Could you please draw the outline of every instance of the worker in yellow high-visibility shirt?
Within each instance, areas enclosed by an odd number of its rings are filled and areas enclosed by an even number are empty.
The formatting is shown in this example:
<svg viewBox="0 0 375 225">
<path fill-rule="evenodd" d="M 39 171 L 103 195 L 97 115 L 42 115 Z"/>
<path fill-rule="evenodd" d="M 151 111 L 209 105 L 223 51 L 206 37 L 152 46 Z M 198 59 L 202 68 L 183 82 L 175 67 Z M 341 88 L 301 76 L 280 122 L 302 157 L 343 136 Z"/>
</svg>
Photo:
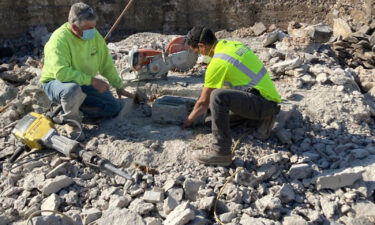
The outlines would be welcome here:
<svg viewBox="0 0 375 225">
<path fill-rule="evenodd" d="M 196 103 L 193 110 L 185 121 L 183 127 L 189 127 L 197 117 L 201 116 L 209 107 L 211 112 L 213 141 L 211 148 L 200 150 L 195 150 L 192 155 L 193 159 L 203 164 L 210 165 L 229 166 L 232 161 L 231 146 L 232 142 L 230 134 L 230 118 L 229 113 L 231 112 L 245 119 L 258 120 L 260 124 L 254 134 L 255 137 L 263 140 L 268 138 L 275 121 L 275 118 L 280 109 L 277 103 L 281 103 L 281 98 L 276 89 L 275 86 L 263 64 L 250 48 L 241 42 L 225 40 L 218 40 L 210 29 L 205 27 L 198 26 L 191 29 L 187 35 L 187 40 L 189 45 L 195 52 L 204 56 L 205 61 L 209 63 L 205 74 L 204 87 L 199 98 Z"/>
<path fill-rule="evenodd" d="M 98 31 L 95 29 L 96 25 L 97 17 L 93 9 L 85 3 L 76 3 L 71 6 L 67 23 L 63 24 L 61 27 L 54 31 L 44 49 L 44 64 L 40 81 L 47 96 L 54 102 L 61 104 L 63 109 L 62 119 L 72 119 L 80 122 L 83 117 L 96 118 L 111 117 L 116 115 L 120 111 L 121 107 L 119 102 L 111 93 L 109 84 L 114 87 L 116 90 L 118 97 L 125 96 L 130 98 L 134 98 L 133 94 L 126 91 L 123 84 L 122 80 L 117 72 L 105 41 Z M 66 128 L 69 136 L 72 138 L 78 133 L 77 129 L 68 125 Z M 107 79 L 110 84 L 96 77 L 98 73 Z"/>
</svg>

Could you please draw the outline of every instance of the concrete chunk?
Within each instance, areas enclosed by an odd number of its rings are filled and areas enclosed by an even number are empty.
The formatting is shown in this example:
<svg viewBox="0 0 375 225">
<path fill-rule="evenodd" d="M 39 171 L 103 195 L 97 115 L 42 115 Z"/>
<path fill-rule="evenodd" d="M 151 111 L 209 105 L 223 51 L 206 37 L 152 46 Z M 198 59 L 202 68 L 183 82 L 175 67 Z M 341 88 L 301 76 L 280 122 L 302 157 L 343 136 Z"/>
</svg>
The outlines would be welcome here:
<svg viewBox="0 0 375 225">
<path fill-rule="evenodd" d="M 144 221 L 141 216 L 140 216 L 134 212 L 128 209 L 125 208 L 120 210 L 121 209 L 109 210 L 105 211 L 100 219 L 95 222 L 98 224 L 121 225 L 127 224 L 136 225 L 147 225 Z"/>
<path fill-rule="evenodd" d="M 58 176 L 55 178 L 46 180 L 42 190 L 43 195 L 49 195 L 53 193 L 55 193 L 64 188 L 70 185 L 74 182 L 73 179 L 64 175 L 60 175 L 62 176 Z"/>
<path fill-rule="evenodd" d="M 255 23 L 252 27 L 252 29 L 255 35 L 258 36 L 262 34 L 267 31 L 267 29 L 263 23 L 262 22 L 259 22 Z"/>
<path fill-rule="evenodd" d="M 312 169 L 310 165 L 303 163 L 305 164 L 296 164 L 292 165 L 288 172 L 288 175 L 293 179 L 302 179 L 307 178 L 311 175 L 312 171 Z"/>
<path fill-rule="evenodd" d="M 178 203 L 173 197 L 169 196 L 164 200 L 163 209 L 164 213 L 168 215 L 170 212 L 178 206 Z"/>
<path fill-rule="evenodd" d="M 163 224 L 164 225 L 184 225 L 188 223 L 189 221 L 194 219 L 195 215 L 194 211 L 191 209 L 190 208 L 190 204 L 187 202 L 181 204 L 172 211 L 167 217 Z"/>
<path fill-rule="evenodd" d="M 242 225 L 280 225 L 280 223 L 279 222 L 264 218 L 255 218 L 250 216 L 246 214 L 243 214 L 241 218 L 240 223 Z"/>
<path fill-rule="evenodd" d="M 360 216 L 371 217 L 375 217 L 375 205 L 373 202 L 365 200 L 365 201 L 358 202 L 354 204 L 353 208 L 356 213 L 356 217 L 362 217 Z"/>
<path fill-rule="evenodd" d="M 41 210 L 58 210 L 59 207 L 61 203 L 61 198 L 59 196 L 55 194 L 51 194 L 48 198 L 47 197 L 41 206 Z M 53 213 L 46 212 L 42 212 L 42 215 L 50 215 Z"/>
<path fill-rule="evenodd" d="M 317 177 L 316 183 L 317 185 L 317 190 L 328 189 L 332 189 L 334 190 L 343 187 L 349 186 L 362 177 L 363 170 L 354 171 L 354 170 L 350 168 L 344 171 Z"/>
<path fill-rule="evenodd" d="M 333 32 L 334 36 L 338 37 L 339 36 L 343 36 L 341 37 L 346 38 L 352 36 L 352 32 L 351 28 L 347 22 L 345 20 L 338 18 L 339 19 L 334 19 Z"/>
<path fill-rule="evenodd" d="M 164 197 L 164 193 L 159 191 L 146 191 L 143 196 L 143 199 L 145 202 L 156 203 L 163 201 Z"/>
<path fill-rule="evenodd" d="M 95 208 L 92 208 L 82 211 L 81 215 L 82 219 L 84 225 L 86 225 L 98 219 L 102 216 L 102 212 L 99 209 Z"/>
<path fill-rule="evenodd" d="M 282 203 L 288 203 L 294 200 L 295 198 L 295 193 L 291 186 L 288 184 L 283 184 L 281 188 L 278 193 L 280 199 Z"/>
<path fill-rule="evenodd" d="M 203 181 L 192 179 L 186 179 L 184 183 L 183 182 L 183 187 L 185 191 L 185 196 L 188 200 L 195 201 L 198 193 L 198 191 L 200 187 L 204 187 L 205 183 Z"/>
<path fill-rule="evenodd" d="M 314 41 L 315 42 L 323 43 L 328 42 L 333 33 L 332 28 L 331 30 L 330 26 L 322 24 L 317 24 L 319 25 L 314 25 L 309 32 L 309 35 Z"/>
</svg>

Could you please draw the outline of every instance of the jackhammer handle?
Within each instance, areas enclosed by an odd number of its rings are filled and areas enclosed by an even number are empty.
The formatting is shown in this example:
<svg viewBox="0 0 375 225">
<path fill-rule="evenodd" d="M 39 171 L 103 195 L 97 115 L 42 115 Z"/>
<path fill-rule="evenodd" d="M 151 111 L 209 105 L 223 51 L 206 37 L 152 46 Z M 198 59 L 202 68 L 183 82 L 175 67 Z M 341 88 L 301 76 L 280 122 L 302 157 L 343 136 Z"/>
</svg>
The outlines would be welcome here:
<svg viewBox="0 0 375 225">
<path fill-rule="evenodd" d="M 14 161 L 25 151 L 25 147 L 23 146 L 19 146 L 13 154 L 9 160 L 9 164 L 10 163 L 16 162 Z"/>
</svg>

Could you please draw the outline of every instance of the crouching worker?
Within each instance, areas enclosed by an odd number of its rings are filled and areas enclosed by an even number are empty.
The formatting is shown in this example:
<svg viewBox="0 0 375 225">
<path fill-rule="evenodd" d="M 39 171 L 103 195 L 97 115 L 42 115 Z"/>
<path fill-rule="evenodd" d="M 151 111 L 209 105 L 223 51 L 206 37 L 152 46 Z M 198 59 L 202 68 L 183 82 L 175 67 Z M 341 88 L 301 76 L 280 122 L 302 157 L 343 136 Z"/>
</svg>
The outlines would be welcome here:
<svg viewBox="0 0 375 225">
<path fill-rule="evenodd" d="M 229 166 L 232 161 L 230 127 L 230 112 L 245 119 L 257 120 L 260 123 L 254 134 L 256 138 L 263 140 L 267 139 L 274 124 L 276 116 L 280 108 L 277 104 L 281 102 L 281 98 L 276 89 L 275 86 L 261 60 L 253 53 L 251 49 L 241 42 L 225 40 L 218 40 L 210 29 L 203 27 L 194 27 L 187 35 L 187 40 L 189 45 L 195 52 L 204 56 L 212 58 L 208 65 L 205 75 L 204 82 L 204 87 L 199 98 L 196 103 L 193 110 L 185 121 L 183 127 L 189 127 L 197 117 L 198 117 L 210 107 L 212 121 L 212 125 L 213 142 L 210 148 L 202 150 L 195 150 L 192 155 L 193 159 L 203 164 L 210 165 Z"/>
<path fill-rule="evenodd" d="M 63 113 L 61 117 L 65 120 L 70 119 L 81 122 L 84 117 L 97 119 L 98 118 L 112 117 L 119 113 L 121 106 L 118 99 L 114 98 L 109 89 L 110 85 L 116 89 L 118 97 L 125 96 L 130 98 L 134 98 L 133 94 L 126 91 L 123 87 L 123 83 L 116 69 L 104 39 L 95 28 L 97 17 L 93 9 L 85 3 L 77 3 L 72 5 L 69 13 L 68 22 L 55 30 L 44 48 L 44 64 L 40 81 L 42 82 L 44 91 L 50 99 L 54 102 L 62 105 Z M 72 138 L 79 133 L 76 126 L 65 126 L 69 136 Z M 109 84 L 105 81 L 95 77 L 98 73 L 107 79 Z"/>
</svg>

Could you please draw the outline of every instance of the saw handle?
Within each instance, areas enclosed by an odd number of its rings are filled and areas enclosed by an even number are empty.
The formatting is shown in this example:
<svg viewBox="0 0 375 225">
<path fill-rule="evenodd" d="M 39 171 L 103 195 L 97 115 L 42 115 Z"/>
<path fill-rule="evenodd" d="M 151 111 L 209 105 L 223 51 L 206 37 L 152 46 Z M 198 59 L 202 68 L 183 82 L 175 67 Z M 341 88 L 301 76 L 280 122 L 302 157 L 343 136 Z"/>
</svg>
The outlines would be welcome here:
<svg viewBox="0 0 375 225">
<path fill-rule="evenodd" d="M 19 146 L 10 158 L 9 161 L 9 163 L 11 163 L 15 162 L 18 158 L 25 150 L 25 146 Z"/>
</svg>

